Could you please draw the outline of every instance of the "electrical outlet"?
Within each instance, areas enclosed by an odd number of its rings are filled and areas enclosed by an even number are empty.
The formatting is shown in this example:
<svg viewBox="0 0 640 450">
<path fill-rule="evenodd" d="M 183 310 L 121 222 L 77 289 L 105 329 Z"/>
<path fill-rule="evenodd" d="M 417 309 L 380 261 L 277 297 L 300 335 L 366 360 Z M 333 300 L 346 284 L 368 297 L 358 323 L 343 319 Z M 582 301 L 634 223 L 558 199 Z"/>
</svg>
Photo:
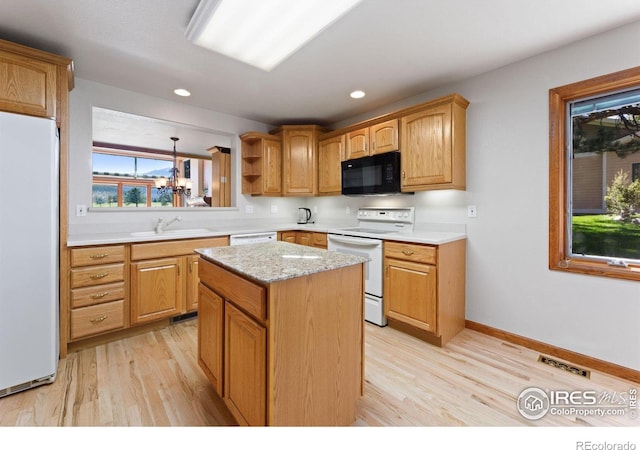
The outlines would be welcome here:
<svg viewBox="0 0 640 450">
<path fill-rule="evenodd" d="M 248 214 L 253 214 L 254 212 L 254 206 L 252 205 L 245 205 L 245 213 Z"/>
<path fill-rule="evenodd" d="M 87 212 L 87 208 L 86 205 L 83 205 L 80 204 L 76 205 L 76 216 L 80 217 L 85 216 L 86 216 Z"/>
<path fill-rule="evenodd" d="M 351 214 L 351 208 L 350 206 L 346 206 L 346 211 L 345 209 L 346 214 Z"/>
<path fill-rule="evenodd" d="M 318 213 L 318 206 L 316 205 L 313 206 L 313 211 L 314 213 Z"/>
<path fill-rule="evenodd" d="M 474 205 L 469 205 L 468 207 L 467 214 L 469 218 L 476 218 L 477 216 L 477 207 Z"/>
<path fill-rule="evenodd" d="M 274 214 L 278 212 L 278 206 L 274 204 L 272 204 L 270 208 L 272 214 L 273 212 Z"/>
</svg>

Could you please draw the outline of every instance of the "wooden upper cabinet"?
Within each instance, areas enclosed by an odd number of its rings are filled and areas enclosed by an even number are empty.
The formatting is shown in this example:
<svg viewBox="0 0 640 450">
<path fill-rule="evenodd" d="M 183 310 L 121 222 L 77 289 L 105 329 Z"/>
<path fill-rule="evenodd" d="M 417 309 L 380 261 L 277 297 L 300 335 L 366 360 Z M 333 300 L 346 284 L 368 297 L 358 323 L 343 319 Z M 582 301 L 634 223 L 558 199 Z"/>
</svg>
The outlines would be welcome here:
<svg viewBox="0 0 640 450">
<path fill-rule="evenodd" d="M 315 172 L 316 162 L 315 151 L 314 134 L 311 130 L 299 129 L 293 129 L 291 130 L 285 130 L 283 135 L 284 151 L 284 195 L 299 195 L 314 194 L 316 190 L 317 180 Z"/>
<path fill-rule="evenodd" d="M 348 132 L 346 140 L 346 160 L 355 159 L 367 156 L 398 150 L 398 119 L 391 119 L 368 127 Z"/>
<path fill-rule="evenodd" d="M 312 196 L 318 193 L 318 185 L 317 163 L 318 157 L 318 141 L 319 135 L 327 130 L 314 125 L 286 125 L 271 132 L 282 138 L 283 152 L 283 196 Z"/>
<path fill-rule="evenodd" d="M 341 163 L 345 158 L 345 134 L 328 139 L 320 140 L 318 147 L 318 191 L 319 195 L 341 195 Z"/>
<path fill-rule="evenodd" d="M 62 75 L 68 75 L 68 89 L 73 88 L 72 63 L 70 59 L 0 40 L 0 110 L 4 111 L 42 117 L 53 118 L 58 116 L 57 104 L 58 80 L 62 81 Z"/>
<path fill-rule="evenodd" d="M 346 160 L 364 157 L 369 155 L 369 127 L 349 132 L 346 136 Z"/>
<path fill-rule="evenodd" d="M 242 142 L 242 194 L 273 196 L 280 196 L 282 192 L 282 145 L 280 137 L 264 133 L 251 132 L 243 134 L 240 138 Z"/>
<path fill-rule="evenodd" d="M 466 189 L 466 112 L 469 102 L 457 93 L 434 100 L 397 111 L 331 132 L 316 125 L 285 125 L 271 131 L 269 135 L 262 133 L 247 133 L 241 136 L 242 144 L 242 194 L 258 195 L 306 196 L 341 194 L 341 162 L 387 152 L 400 151 L 402 170 L 401 189 L 405 192 L 439 189 Z M 277 191 L 280 178 L 282 190 Z"/>
<path fill-rule="evenodd" d="M 433 189 L 465 189 L 466 185 L 465 169 L 465 137 L 466 133 L 465 112 L 468 102 L 455 94 L 448 102 L 432 106 L 404 116 L 400 119 L 401 127 L 400 131 L 402 176 L 401 185 L 403 191 L 415 191 Z"/>
<path fill-rule="evenodd" d="M 370 126 L 369 136 L 371 143 L 371 148 L 370 153 L 371 155 L 398 150 L 399 149 L 398 134 L 398 119 L 393 119 Z"/>
<path fill-rule="evenodd" d="M 270 140 L 268 139 L 264 141 L 263 148 L 263 159 L 262 168 L 263 172 L 262 185 L 262 192 L 265 194 L 280 195 L 282 191 L 282 143 L 278 140 Z"/>
</svg>

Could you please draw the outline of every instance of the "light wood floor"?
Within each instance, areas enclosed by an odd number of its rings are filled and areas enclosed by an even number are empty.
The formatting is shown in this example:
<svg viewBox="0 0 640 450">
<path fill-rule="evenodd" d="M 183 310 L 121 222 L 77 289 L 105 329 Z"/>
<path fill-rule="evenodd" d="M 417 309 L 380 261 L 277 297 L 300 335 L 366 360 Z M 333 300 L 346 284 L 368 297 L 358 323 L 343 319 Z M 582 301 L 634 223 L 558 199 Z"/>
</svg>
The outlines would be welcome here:
<svg viewBox="0 0 640 450">
<path fill-rule="evenodd" d="M 631 418 L 628 413 L 620 417 L 595 417 L 547 416 L 537 421 L 526 420 L 516 411 L 516 398 L 525 387 L 538 387 L 544 389 L 590 390 L 617 394 L 639 386 L 625 380 L 594 372 L 586 379 L 537 362 L 538 353 L 466 329 L 442 350 L 393 329 L 366 324 L 366 376 L 365 395 L 359 402 L 356 426 L 569 426 L 573 425 L 618 426 L 639 426 L 640 420 Z M 213 391 L 196 362 L 197 320 L 189 320 L 159 330 L 73 353 L 60 362 L 57 380 L 53 383 L 0 399 L 0 426 L 197 426 L 234 424 L 233 419 Z"/>
</svg>

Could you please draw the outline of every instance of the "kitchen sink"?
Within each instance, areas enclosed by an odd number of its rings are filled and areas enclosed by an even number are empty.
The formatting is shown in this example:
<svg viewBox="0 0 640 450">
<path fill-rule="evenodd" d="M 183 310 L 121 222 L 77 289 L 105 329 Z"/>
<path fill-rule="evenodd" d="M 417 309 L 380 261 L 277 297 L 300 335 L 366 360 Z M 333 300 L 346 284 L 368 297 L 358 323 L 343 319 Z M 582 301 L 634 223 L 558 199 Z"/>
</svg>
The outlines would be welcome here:
<svg viewBox="0 0 640 450">
<path fill-rule="evenodd" d="M 175 237 L 186 236 L 190 236 L 202 234 L 211 233 L 213 230 L 205 228 L 192 228 L 190 229 L 185 229 L 165 230 L 160 233 L 156 233 L 155 231 L 147 231 L 133 232 L 129 234 L 134 237 L 153 237 L 170 236 Z"/>
</svg>

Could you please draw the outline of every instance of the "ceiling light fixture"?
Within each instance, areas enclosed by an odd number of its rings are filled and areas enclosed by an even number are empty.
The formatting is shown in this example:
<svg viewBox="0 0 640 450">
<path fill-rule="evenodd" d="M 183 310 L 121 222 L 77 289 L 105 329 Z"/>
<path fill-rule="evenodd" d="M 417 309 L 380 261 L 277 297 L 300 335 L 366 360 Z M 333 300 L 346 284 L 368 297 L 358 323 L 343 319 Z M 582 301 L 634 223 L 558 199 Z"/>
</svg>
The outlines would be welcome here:
<svg viewBox="0 0 640 450">
<path fill-rule="evenodd" d="M 168 193 L 172 193 L 175 195 L 180 195 L 185 194 L 189 197 L 191 195 L 192 181 L 179 176 L 179 170 L 177 166 L 177 159 L 176 142 L 180 139 L 177 137 L 172 137 L 170 138 L 173 142 L 173 165 L 171 171 L 171 175 L 169 179 L 162 177 L 155 181 L 155 186 L 160 194 Z"/>
<path fill-rule="evenodd" d="M 174 93 L 179 96 L 186 97 L 190 96 L 191 95 L 190 91 L 187 90 L 182 88 L 179 88 L 174 90 Z"/>
<path fill-rule="evenodd" d="M 360 90 L 356 90 L 352 92 L 351 91 L 350 96 L 351 98 L 358 99 L 362 98 L 366 95 L 364 91 Z"/>
<path fill-rule="evenodd" d="M 271 70 L 361 1 L 354 0 L 201 0 L 186 30 L 185 36 L 195 44 L 239 60 L 267 71 Z"/>
</svg>

